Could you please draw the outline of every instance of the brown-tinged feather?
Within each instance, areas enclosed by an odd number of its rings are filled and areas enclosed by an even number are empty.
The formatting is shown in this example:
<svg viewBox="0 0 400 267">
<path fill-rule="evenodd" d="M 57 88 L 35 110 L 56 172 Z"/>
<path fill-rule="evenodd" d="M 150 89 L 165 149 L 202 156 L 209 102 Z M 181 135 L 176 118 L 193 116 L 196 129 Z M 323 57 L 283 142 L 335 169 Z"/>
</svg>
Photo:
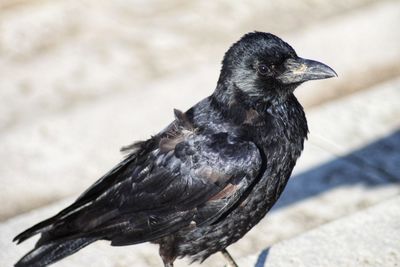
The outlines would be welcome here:
<svg viewBox="0 0 400 267">
<path fill-rule="evenodd" d="M 259 113 L 256 110 L 252 109 L 248 109 L 250 110 L 246 110 L 246 116 L 244 122 L 246 124 L 252 124 L 257 121 L 260 117 Z"/>
<path fill-rule="evenodd" d="M 203 167 L 199 169 L 194 173 L 200 178 L 202 178 L 210 182 L 217 184 L 221 184 L 227 181 L 232 177 L 216 170 L 212 169 L 212 167 L 206 166 Z"/>
<path fill-rule="evenodd" d="M 238 186 L 239 185 L 236 185 L 229 183 L 226 187 L 215 195 L 210 198 L 209 200 L 211 201 L 220 199 L 225 198 L 230 196 L 237 190 Z"/>
</svg>

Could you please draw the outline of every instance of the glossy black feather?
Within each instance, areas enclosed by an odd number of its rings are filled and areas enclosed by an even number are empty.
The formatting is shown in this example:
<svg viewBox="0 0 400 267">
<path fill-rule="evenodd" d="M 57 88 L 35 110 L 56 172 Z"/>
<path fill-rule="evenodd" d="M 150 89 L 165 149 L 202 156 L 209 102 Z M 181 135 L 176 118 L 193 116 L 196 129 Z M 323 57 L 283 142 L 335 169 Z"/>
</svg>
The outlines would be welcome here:
<svg viewBox="0 0 400 267">
<path fill-rule="evenodd" d="M 200 224 L 217 220 L 219 216 L 233 205 L 254 179 L 261 166 L 261 156 L 256 146 L 252 142 L 240 140 L 232 134 L 207 132 L 185 126 L 185 122 L 177 119 L 163 132 L 145 142 L 138 144 L 123 162 L 96 183 L 77 199 L 77 201 L 55 216 L 17 236 L 15 240 L 24 239 L 40 229 L 44 231 L 36 246 L 39 248 L 69 237 L 80 238 L 107 239 L 112 241 L 112 245 L 125 245 L 154 240 L 175 232 L 193 221 Z M 228 185 L 236 186 L 234 192 L 209 201 L 214 196 Z M 167 142 L 173 143 L 173 147 L 167 146 Z"/>
<path fill-rule="evenodd" d="M 316 80 L 315 73 L 293 78 L 294 83 L 290 83 L 291 77 L 300 72 L 289 70 L 287 66 L 296 66 L 297 55 L 290 46 L 272 34 L 256 32 L 246 35 L 229 49 L 224 58 L 220 77 L 215 92 L 185 112 L 175 110 L 175 120 L 161 132 L 145 141 L 137 142 L 122 149 L 128 155 L 124 160 L 87 190 L 71 205 L 52 217 L 34 226 L 17 236 L 14 240 L 20 242 L 36 234 L 42 234 L 34 249 L 18 262 L 16 266 L 44 266 L 58 260 L 99 239 L 110 240 L 112 245 L 119 246 L 149 241 L 160 244 L 160 254 L 166 266 L 171 266 L 175 258 L 188 256 L 195 260 L 202 261 L 215 252 L 220 251 L 239 239 L 262 219 L 279 197 L 303 148 L 303 143 L 308 131 L 306 119 L 302 108 L 293 94 L 294 90 L 306 76 Z M 313 61 L 313 67 L 320 66 L 325 72 L 325 79 L 334 71 L 324 65 Z"/>
</svg>

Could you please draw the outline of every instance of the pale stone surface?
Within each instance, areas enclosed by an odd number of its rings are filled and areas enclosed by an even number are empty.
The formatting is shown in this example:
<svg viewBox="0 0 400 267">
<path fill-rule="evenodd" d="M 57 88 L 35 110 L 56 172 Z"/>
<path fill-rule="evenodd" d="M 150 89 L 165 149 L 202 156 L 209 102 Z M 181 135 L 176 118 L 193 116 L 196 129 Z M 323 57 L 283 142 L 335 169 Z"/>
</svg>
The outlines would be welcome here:
<svg viewBox="0 0 400 267">
<path fill-rule="evenodd" d="M 257 255 L 244 259 L 240 262 L 240 266 L 273 267 L 307 267 L 311 266 L 328 267 L 334 266 L 339 267 L 351 267 L 355 266 L 376 267 L 392 267 L 399 266 L 400 258 L 400 229 L 399 225 L 400 217 L 400 197 L 397 197 L 372 207 L 368 209 L 328 224 L 289 240 L 284 241 L 277 244 Z"/>
<path fill-rule="evenodd" d="M 140 15 L 124 1 L 115 1 L 115 6 L 106 1 L 32 1 L 33 5 L 21 0 L 19 5 L 0 3 L 0 71 L 4 77 L 0 80 L 0 97 L 4 100 L 0 110 L 0 178 L 1 196 L 0 220 L 81 192 L 122 158 L 117 148 L 132 141 L 145 138 L 161 129 L 173 118 L 172 108 L 185 109 L 212 92 L 218 74 L 220 58 L 229 44 L 255 25 L 265 31 L 263 16 L 264 11 L 255 1 L 251 6 L 262 11 L 251 20 L 252 15 L 240 4 L 229 10 L 230 22 L 223 20 L 214 29 L 202 28 L 190 33 L 186 22 L 195 24 L 201 17 L 190 12 L 191 4 L 180 6 L 174 11 L 158 2 L 131 1 L 142 11 Z M 371 89 L 307 110 L 311 133 L 303 154 L 283 195 L 271 213 L 244 238 L 229 249 L 236 258 L 252 254 L 272 244 L 400 194 L 399 178 L 400 124 L 400 78 Z M 399 61 L 399 32 L 393 28 L 400 24 L 399 1 L 380 1 L 354 12 L 333 18 L 319 20 L 359 5 L 362 1 L 335 1 L 335 7 L 317 0 L 314 7 L 297 1 L 294 7 L 305 17 L 281 18 L 289 23 L 280 25 L 276 21 L 267 26 L 279 34 L 298 25 L 313 25 L 301 31 L 282 34 L 297 50 L 301 56 L 319 59 L 331 65 L 339 72 L 339 79 L 305 84 L 296 92 L 305 104 L 314 104 L 333 94 L 343 94 L 347 85 L 350 91 L 361 85 L 350 82 L 362 79 L 367 84 L 372 84 L 389 75 L 396 74 Z M 149 244 L 120 248 L 110 248 L 106 242 L 99 242 L 53 266 L 161 266 L 157 247 Z M 33 240 L 16 247 L 10 240 L 19 231 L 53 214 L 73 200 L 68 199 L 45 208 L 0 223 L 0 262 L 8 267 L 33 246 Z M 220 5 L 201 4 L 199 14 L 220 12 Z M 205 262 L 203 266 L 223 266 L 222 256 L 216 255 Z M 178 261 L 177 266 L 186 266 L 188 261 Z M 179 20 L 171 22 L 171 17 L 182 17 L 183 23 Z M 309 11 L 315 8 L 322 10 L 320 14 Z M 160 12 L 161 16 L 153 20 L 155 12 Z M 130 27 L 133 21 L 138 22 L 137 27 Z M 389 71 L 376 73 L 376 68 Z M 148 8 L 156 4 L 157 9 Z"/>
<path fill-rule="evenodd" d="M 315 24 L 305 31 L 297 31 L 286 39 L 291 43 L 295 43 L 296 50 L 300 56 L 318 59 L 331 65 L 338 74 L 339 78 L 334 81 L 324 81 L 322 85 L 307 83 L 297 91 L 303 103 L 310 105 L 323 102 L 324 100 L 333 99 L 341 95 L 345 95 L 353 91 L 363 89 L 400 75 L 400 31 L 396 30 L 396 25 L 400 24 L 400 1 L 379 2 L 366 8 L 357 10 L 346 16 L 338 16 L 321 24 Z"/>
<path fill-rule="evenodd" d="M 242 256 L 255 250 L 260 251 L 268 245 L 290 238 L 315 227 L 365 208 L 400 194 L 400 176 L 398 172 L 395 179 L 375 167 L 381 160 L 387 162 L 385 171 L 394 174 L 400 161 L 398 150 L 397 154 L 387 153 L 389 144 L 394 144 L 397 149 L 400 145 L 400 132 L 396 132 L 392 135 L 371 144 L 362 149 L 365 154 L 377 153 L 376 157 L 371 157 L 368 168 L 358 162 L 349 161 L 348 158 L 362 150 L 353 151 L 342 157 L 336 157 L 320 147 L 313 145 L 313 137 L 310 138 L 310 142 L 306 144 L 306 149 L 295 170 L 295 174 L 290 180 L 281 197 L 273 209 L 262 222 L 252 229 L 252 231 L 236 244 L 230 247 L 230 251 L 236 256 Z M 344 127 L 339 123 L 337 127 Z"/>
<path fill-rule="evenodd" d="M 154 50 L 171 57 L 173 48 L 187 46 L 186 42 L 163 47 L 168 50 L 151 49 L 152 42 L 138 45 L 133 41 L 136 31 L 125 26 L 119 28 L 123 16 L 116 21 L 97 13 L 110 10 L 113 18 L 122 12 L 124 4 L 114 10 L 104 3 L 94 7 L 92 1 L 87 3 L 93 10 L 86 8 L 82 3 L 59 1 L 44 1 L 36 5 L 7 9 L 1 12 L 0 25 L 2 32 L 0 36 L 0 71 L 5 74 L 0 83 L 3 104 L 0 108 L 0 124 L 13 125 L 0 131 L 0 171 L 1 175 L 0 182 L 4 188 L 0 200 L 8 204 L 0 210 L 1 219 L 53 201 L 80 191 L 104 173 L 121 158 L 116 148 L 135 140 L 143 138 L 155 133 L 172 119 L 172 108 L 185 109 L 212 92 L 218 76 L 218 62 L 212 64 L 200 61 L 183 72 L 173 69 L 176 73 L 163 78 L 145 64 L 152 61 L 132 53 L 145 53 L 137 47 L 147 47 L 145 55 Z M 348 75 L 357 67 L 348 64 L 352 46 L 347 46 L 346 57 L 330 56 L 324 58 L 322 49 L 332 50 L 328 45 L 334 45 L 324 32 L 330 32 L 341 40 L 350 38 L 340 35 L 342 31 L 337 25 L 345 21 L 348 27 L 369 22 L 371 31 L 367 34 L 363 31 L 354 31 L 355 36 L 361 35 L 372 40 L 387 40 L 387 46 L 382 46 L 382 54 L 368 53 L 357 60 L 366 60 L 359 63 L 363 68 L 386 58 L 395 61 L 400 50 L 396 49 L 397 34 L 387 34 L 395 23 L 399 2 L 388 1 L 361 9 L 352 21 L 352 14 L 325 22 L 319 27 L 314 27 L 293 38 L 288 35 L 289 40 L 300 47 L 299 53 L 304 51 L 306 56 L 334 62 L 334 66 Z M 303 98 L 306 91 L 308 95 L 324 94 L 330 94 L 328 85 L 337 83 L 340 79 L 314 82 L 316 92 L 308 83 L 299 88 L 298 94 Z M 136 74 L 144 78 L 138 85 L 154 76 L 156 81 L 129 91 L 122 88 L 135 87 Z M 105 26 L 119 29 L 110 31 L 111 37 L 102 33 Z M 219 36 L 221 52 L 219 58 L 228 44 Z M 185 61 L 182 66 L 189 63 L 192 59 L 175 55 L 178 61 Z M 312 41 L 312 37 L 304 39 L 302 35 L 320 37 L 318 43 Z M 387 99 L 383 93 L 379 99 L 383 101 L 395 101 L 396 97 Z M 138 58 L 141 68 L 131 67 L 133 61 Z M 129 45 L 123 46 L 120 42 L 124 35 Z M 139 16 L 141 23 L 149 22 L 147 18 Z M 21 199 L 13 192 L 19 192 L 27 198 Z M 171 14 L 158 19 L 164 23 Z M 377 48 L 378 44 L 371 41 L 369 47 Z M 188 49 L 195 49 L 191 40 Z M 386 30 L 378 32 L 377 27 Z M 385 125 L 385 119 L 378 122 Z M 201 40 L 201 44 L 205 45 L 206 40 Z M 157 60 L 162 55 L 155 54 Z M 28 32 L 26 25 L 31 25 Z M 336 129 L 329 129 L 334 134 Z M 343 58 L 344 66 L 340 63 Z"/>
<path fill-rule="evenodd" d="M 156 83 L 139 94 L 134 92 L 115 94 L 106 99 L 102 99 L 66 112 L 44 116 L 26 124 L 15 127 L 1 135 L 0 154 L 2 161 L 0 167 L 2 192 L 0 199 L 6 206 L 0 208 L 0 213 L 2 218 L 69 195 L 80 192 L 100 177 L 122 158 L 121 154 L 118 150 L 121 146 L 140 139 L 146 138 L 160 130 L 173 120 L 173 107 L 185 110 L 208 94 L 196 88 L 201 88 L 202 82 L 198 82 L 188 90 L 181 90 L 191 83 L 190 79 L 176 77 L 181 85 L 163 90 L 174 81 Z"/>
<path fill-rule="evenodd" d="M 324 105 L 318 106 L 318 112 L 309 112 L 308 116 L 310 132 L 313 137 L 313 143 L 338 155 L 341 155 L 349 151 L 363 146 L 367 143 L 383 137 L 400 128 L 400 107 L 399 103 L 400 95 L 400 79 L 398 78 L 377 86 L 375 90 L 368 90 L 360 94 L 354 94 L 336 101 L 332 101 Z"/>
<path fill-rule="evenodd" d="M 5 217 L 81 191 L 92 183 L 121 158 L 116 148 L 135 140 L 146 138 L 166 125 L 173 117 L 171 107 L 185 109 L 206 94 L 199 90 L 190 90 L 180 91 L 181 87 L 171 88 L 167 91 L 162 89 L 166 85 L 161 83 L 153 86 L 139 95 L 134 92 L 117 94 L 106 99 L 60 114 L 53 114 L 31 123 L 13 129 L 3 134 L 0 155 L 3 160 L 0 169 L 3 178 L 0 182 L 3 189 L 0 199 L 6 205 L 0 209 L 1 217 Z M 374 89 L 364 94 L 357 94 L 331 105 L 322 106 L 317 110 L 308 112 L 311 136 L 315 136 L 311 141 L 329 151 L 331 143 L 343 146 L 343 150 L 356 148 L 393 130 L 399 121 L 400 111 L 396 101 L 399 97 L 398 80 Z M 184 89 L 191 79 L 179 79 Z M 370 116 L 362 116 L 368 110 L 375 110 Z M 316 155 L 314 165 L 320 162 L 321 157 Z M 202 82 L 195 84 L 202 89 Z M 340 118 L 342 127 L 337 126 Z M 143 110 L 148 111 L 144 115 Z M 385 105 L 381 104 L 384 99 Z M 304 153 L 303 158 L 308 156 Z"/>
<path fill-rule="evenodd" d="M 240 241 L 229 248 L 232 254 L 237 258 L 251 254 L 279 241 L 288 239 L 305 231 L 383 201 L 400 193 L 400 177 L 396 176 L 397 181 L 393 181 L 384 173 L 375 167 L 381 161 L 386 162 L 386 170 L 390 173 L 395 173 L 399 162 L 398 154 L 385 152 L 400 146 L 400 132 L 396 132 L 374 143 L 374 136 L 362 135 L 362 123 L 359 129 L 349 128 L 348 121 L 339 117 L 334 123 L 342 132 L 349 131 L 365 141 L 363 148 L 353 151 L 347 151 L 348 154 L 338 157 L 327 149 L 321 148 L 320 143 L 315 141 L 315 135 L 312 134 L 293 176 L 278 203 L 265 219 Z M 136 264 L 140 266 L 159 266 L 160 262 L 157 253 L 157 247 L 149 244 L 124 248 L 109 248 L 106 242 L 99 242 L 85 249 L 55 266 L 82 266 L 93 259 L 96 266 L 107 266 L 112 263 L 116 266 L 124 266 Z M 5 234 L 1 239 L 1 249 L 6 261 L 13 262 L 33 245 L 32 241 L 17 247 L 9 241 L 13 235 L 37 221 L 51 215 L 56 210 L 66 206 L 64 201 L 51 210 L 45 208 L 39 217 L 36 211 L 1 224 L 0 232 Z M 364 105 L 363 108 L 368 109 L 373 98 L 377 98 L 374 92 L 382 91 L 388 98 L 396 98 L 396 89 L 389 94 L 386 91 L 399 85 L 397 80 L 361 93 L 356 94 L 344 99 L 323 105 L 309 111 L 309 115 L 316 120 L 324 120 L 329 113 L 328 111 L 335 106 L 343 111 L 342 118 L 351 117 L 352 110 L 352 99 L 365 99 L 359 103 Z M 361 153 L 369 156 L 373 151 L 378 157 L 369 157 L 368 168 L 355 162 L 347 160 L 351 155 Z M 392 129 L 390 121 L 395 118 L 396 106 L 392 112 L 382 112 L 380 119 L 388 122 L 388 134 Z M 209 266 L 223 266 L 221 255 L 215 255 L 204 263 Z M 176 266 L 185 266 L 188 261 L 178 261 Z M 349 110 L 347 116 L 343 110 Z M 56 183 L 52 189 L 57 190 Z M 362 143 L 356 143 L 358 148 Z M 353 144 L 349 142 L 349 148 Z"/>
<path fill-rule="evenodd" d="M 327 2 L 322 0 L 304 1 L 278 1 L 270 2 L 252 0 L 245 3 L 223 1 L 201 2 L 177 2 L 171 5 L 160 1 L 97 1 L 93 0 L 75 1 L 60 0 L 51 1 L 24 1 L 19 5 L 3 5 L 8 8 L 0 9 L 0 70 L 2 74 L 0 96 L 4 103 L 0 108 L 0 129 L 6 129 L 20 123 L 25 123 L 45 114 L 64 111 L 116 92 L 135 90 L 138 94 L 149 81 L 160 78 L 172 73 L 180 73 L 181 77 L 193 73 L 196 81 L 207 77 L 207 88 L 214 88 L 219 63 L 228 46 L 246 32 L 256 30 L 269 31 L 282 36 L 292 44 L 302 56 L 314 57 L 332 65 L 338 72 L 342 82 L 327 82 L 315 87 L 305 87 L 299 91 L 306 105 L 317 103 L 323 99 L 360 87 L 359 80 L 365 86 L 380 80 L 392 72 L 399 72 L 400 53 L 398 47 L 400 43 L 400 35 L 395 27 L 400 23 L 399 2 L 359 0 Z M 364 5 L 358 12 L 345 13 Z M 327 88 L 323 94 L 319 93 L 319 88 Z M 344 12 L 345 16 L 332 17 Z M 208 71 L 203 74 L 200 66 Z"/>
</svg>

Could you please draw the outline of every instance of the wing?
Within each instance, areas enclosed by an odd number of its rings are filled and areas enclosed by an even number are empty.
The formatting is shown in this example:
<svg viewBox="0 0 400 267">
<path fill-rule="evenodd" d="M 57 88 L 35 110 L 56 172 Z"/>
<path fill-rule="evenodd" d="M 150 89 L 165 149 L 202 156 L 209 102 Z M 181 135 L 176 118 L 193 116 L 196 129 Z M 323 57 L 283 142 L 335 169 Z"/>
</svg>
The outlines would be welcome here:
<svg viewBox="0 0 400 267">
<path fill-rule="evenodd" d="M 135 181 L 127 184 L 133 185 L 130 194 L 131 198 L 124 205 L 120 205 L 120 211 L 127 215 L 122 220 L 121 216 L 111 223 L 107 222 L 107 227 L 124 224 L 124 228 L 134 229 L 115 234 L 110 238 L 113 245 L 124 245 L 153 240 L 174 232 L 195 222 L 197 226 L 214 222 L 235 204 L 256 179 L 261 166 L 261 156 L 256 146 L 252 142 L 243 141 L 231 136 L 227 133 L 207 134 L 188 132 L 182 136 L 160 140 L 160 146 L 150 155 L 148 163 L 138 167 L 137 174 Z M 182 140 L 175 145 L 170 143 L 176 143 L 176 139 Z M 138 214 L 143 214 L 138 221 Z"/>
<path fill-rule="evenodd" d="M 255 180 L 261 166 L 261 157 L 257 148 L 253 143 L 241 140 L 228 133 L 205 133 L 193 128 L 183 119 L 178 119 L 163 133 L 145 142 L 139 143 L 127 159 L 87 190 L 75 203 L 41 225 L 36 232 L 44 232 L 39 244 L 58 238 L 69 236 L 94 236 L 112 240 L 113 245 L 132 244 L 156 239 L 185 227 L 194 221 L 198 225 L 213 222 L 237 202 L 245 191 Z M 17 239 L 22 240 L 25 236 L 21 234 Z"/>
</svg>

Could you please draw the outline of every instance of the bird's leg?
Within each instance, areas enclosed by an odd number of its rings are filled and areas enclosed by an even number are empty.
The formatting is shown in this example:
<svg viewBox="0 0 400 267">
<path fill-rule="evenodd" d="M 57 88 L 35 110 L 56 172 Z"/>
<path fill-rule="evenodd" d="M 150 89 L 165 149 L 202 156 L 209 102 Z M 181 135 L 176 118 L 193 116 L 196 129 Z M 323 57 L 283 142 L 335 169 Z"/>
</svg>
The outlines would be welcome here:
<svg viewBox="0 0 400 267">
<path fill-rule="evenodd" d="M 160 246 L 159 249 L 159 253 L 161 257 L 164 264 L 164 267 L 173 267 L 173 263 L 176 258 L 175 252 L 174 249 L 175 248 L 174 243 L 174 236 L 170 235 L 158 240 Z"/>
<path fill-rule="evenodd" d="M 226 266 L 233 267 L 238 267 L 237 263 L 236 263 L 232 257 L 226 249 L 223 249 L 221 252 L 223 256 L 224 256 L 227 261 L 228 265 Z"/>
<path fill-rule="evenodd" d="M 162 258 L 164 265 L 164 267 L 173 267 L 174 263 L 173 265 L 174 260 L 163 258 Z"/>
</svg>

